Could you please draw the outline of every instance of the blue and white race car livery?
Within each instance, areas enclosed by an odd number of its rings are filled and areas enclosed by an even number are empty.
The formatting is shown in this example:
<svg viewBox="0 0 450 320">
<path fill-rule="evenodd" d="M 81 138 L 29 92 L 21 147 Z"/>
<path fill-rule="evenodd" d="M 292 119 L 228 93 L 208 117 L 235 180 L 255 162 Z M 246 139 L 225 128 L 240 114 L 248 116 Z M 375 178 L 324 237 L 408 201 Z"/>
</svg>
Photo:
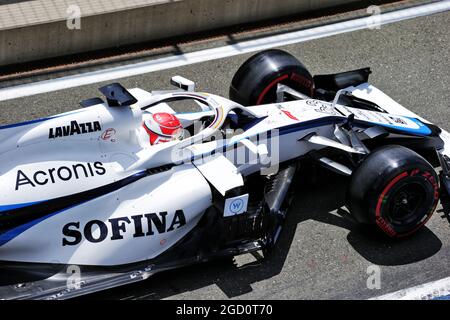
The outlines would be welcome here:
<svg viewBox="0 0 450 320">
<path fill-rule="evenodd" d="M 369 68 L 335 74 L 312 76 L 296 58 L 280 50 L 268 50 L 253 56 L 238 70 L 231 84 L 230 99 L 208 93 L 196 92 L 193 82 L 178 76 L 171 79 L 176 90 L 148 92 L 139 88 L 126 89 L 117 83 L 100 88 L 104 98 L 95 98 L 83 101 L 81 109 L 51 117 L 0 127 L 0 228 L 0 299 L 63 299 L 145 279 L 156 272 L 220 257 L 227 257 L 258 250 L 268 253 L 273 249 L 282 228 L 291 197 L 295 192 L 292 182 L 307 166 L 318 165 L 349 178 L 346 206 L 357 222 L 369 225 L 392 238 L 410 237 L 421 228 L 432 215 L 439 201 L 446 207 L 449 192 L 450 138 L 447 132 L 403 107 L 368 82 Z M 144 124 L 153 122 L 155 114 L 163 114 L 185 132 L 172 139 L 166 126 L 161 127 L 164 143 L 153 143 L 149 136 L 153 131 Z M 179 104 L 193 104 L 198 110 L 177 113 Z M 78 274 L 77 282 L 68 281 Z"/>
</svg>

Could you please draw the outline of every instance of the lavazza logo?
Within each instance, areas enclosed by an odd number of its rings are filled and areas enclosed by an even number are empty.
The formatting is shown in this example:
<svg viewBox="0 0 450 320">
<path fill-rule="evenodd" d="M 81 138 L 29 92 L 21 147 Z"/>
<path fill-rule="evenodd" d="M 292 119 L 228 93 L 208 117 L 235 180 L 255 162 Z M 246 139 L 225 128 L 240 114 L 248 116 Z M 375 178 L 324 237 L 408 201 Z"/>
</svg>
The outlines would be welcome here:
<svg viewBox="0 0 450 320">
<path fill-rule="evenodd" d="M 74 179 L 87 178 L 104 175 L 106 172 L 103 162 L 95 162 L 93 163 L 79 163 L 72 165 L 56 167 L 44 170 L 40 170 L 30 173 L 20 170 L 17 171 L 15 189 L 16 191 L 27 187 L 31 187 L 44 186 L 44 185 L 70 181 Z"/>
<path fill-rule="evenodd" d="M 102 130 L 100 122 L 96 121 L 93 122 L 79 123 L 76 121 L 71 121 L 69 125 L 59 127 L 51 128 L 49 130 L 49 139 L 52 139 L 61 137 L 65 137 L 75 135 L 90 133 L 100 131 Z"/>
</svg>

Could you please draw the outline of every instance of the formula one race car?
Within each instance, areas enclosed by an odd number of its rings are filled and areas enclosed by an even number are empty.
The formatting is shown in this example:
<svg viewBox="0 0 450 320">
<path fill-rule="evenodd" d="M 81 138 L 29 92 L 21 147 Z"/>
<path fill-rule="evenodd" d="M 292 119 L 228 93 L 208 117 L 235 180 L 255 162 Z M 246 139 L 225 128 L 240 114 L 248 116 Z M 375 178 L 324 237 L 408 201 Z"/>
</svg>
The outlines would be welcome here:
<svg viewBox="0 0 450 320">
<path fill-rule="evenodd" d="M 368 83 L 370 68 L 335 74 L 311 76 L 302 63 L 285 51 L 269 50 L 254 55 L 242 65 L 233 78 L 228 99 L 211 94 L 195 92 L 195 83 L 178 76 L 171 79 L 177 90 L 148 92 L 137 88 L 127 90 L 117 83 L 99 88 L 104 97 L 81 101 L 82 109 L 46 118 L 0 127 L 0 299 L 63 299 L 145 279 L 156 272 L 217 258 L 228 257 L 258 250 L 266 254 L 273 249 L 283 224 L 293 190 L 291 183 L 306 161 L 313 162 L 350 179 L 345 204 L 356 221 L 368 225 L 393 238 L 410 236 L 419 230 L 433 214 L 440 198 L 446 208 L 450 184 L 450 137 L 447 132 L 414 114 Z M 179 102 L 198 106 L 197 112 L 174 112 Z M 441 167 L 439 177 L 434 170 Z"/>
</svg>

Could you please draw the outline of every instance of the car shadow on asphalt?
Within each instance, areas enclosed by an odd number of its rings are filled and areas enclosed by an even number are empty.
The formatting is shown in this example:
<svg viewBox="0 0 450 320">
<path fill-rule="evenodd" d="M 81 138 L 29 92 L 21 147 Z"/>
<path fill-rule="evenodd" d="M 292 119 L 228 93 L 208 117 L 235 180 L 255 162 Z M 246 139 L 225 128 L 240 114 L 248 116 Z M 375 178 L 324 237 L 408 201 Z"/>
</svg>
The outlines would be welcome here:
<svg viewBox="0 0 450 320">
<path fill-rule="evenodd" d="M 354 250 L 366 260 L 373 264 L 384 266 L 395 266 L 409 264 L 429 258 L 438 252 L 442 246 L 442 242 L 430 229 L 425 226 L 413 236 L 402 239 L 392 239 L 386 236 L 371 226 L 362 225 L 355 221 L 349 212 L 345 207 L 345 194 L 348 182 L 347 179 L 337 175 L 330 175 L 323 177 L 326 171 L 319 171 L 316 180 L 327 181 L 327 186 L 321 186 L 316 183 L 314 188 L 302 191 L 303 195 L 306 199 L 314 199 L 314 195 L 320 191 L 321 197 L 319 203 L 323 203 L 324 208 L 317 210 L 317 200 L 304 203 L 294 210 L 299 216 L 298 223 L 310 219 L 333 225 L 348 230 L 347 240 Z M 310 216 L 305 216 L 302 212 L 311 212 Z M 335 210 L 334 214 L 330 213 Z"/>
<path fill-rule="evenodd" d="M 264 259 L 260 256 L 254 255 L 250 262 L 240 265 L 234 260 L 229 259 L 209 262 L 160 273 L 142 282 L 114 289 L 88 296 L 89 299 L 162 299 L 174 296 L 188 298 L 191 291 L 202 289 L 201 298 L 207 299 L 216 298 L 234 298 L 253 291 L 252 284 L 275 277 L 281 272 L 284 266 L 299 224 L 311 220 L 316 221 L 348 230 L 347 241 L 357 253 L 372 264 L 391 266 L 408 264 L 429 258 L 438 252 L 442 246 L 441 240 L 426 226 L 413 237 L 399 241 L 390 239 L 369 228 L 359 225 L 344 208 L 345 194 L 347 179 L 340 176 L 319 170 L 314 177 L 307 177 L 301 182 L 297 182 L 294 187 L 296 196 L 291 204 L 284 226 L 283 230 L 273 251 Z M 208 294 L 214 285 L 221 289 L 223 296 L 217 295 L 217 290 Z"/>
</svg>

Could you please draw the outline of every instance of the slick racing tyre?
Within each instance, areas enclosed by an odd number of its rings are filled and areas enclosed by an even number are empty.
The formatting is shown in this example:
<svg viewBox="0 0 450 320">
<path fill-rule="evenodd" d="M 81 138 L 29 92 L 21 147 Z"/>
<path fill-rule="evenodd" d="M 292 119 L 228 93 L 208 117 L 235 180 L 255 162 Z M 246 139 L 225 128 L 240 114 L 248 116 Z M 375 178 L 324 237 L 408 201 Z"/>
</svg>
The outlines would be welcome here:
<svg viewBox="0 0 450 320">
<path fill-rule="evenodd" d="M 258 105 L 276 102 L 276 92 L 278 83 L 285 84 L 294 89 L 312 98 L 314 90 L 314 85 L 313 78 L 310 73 L 303 64 L 290 54 L 281 50 L 273 49 L 260 52 L 247 60 L 238 70 L 232 80 L 229 93 L 230 99 L 245 106 Z"/>
<path fill-rule="evenodd" d="M 360 165 L 352 174 L 347 195 L 347 207 L 358 222 L 366 224 L 372 224 L 387 235 L 393 238 L 398 238 L 411 235 L 417 231 L 426 223 L 433 213 L 438 202 L 439 194 L 438 178 L 432 166 L 422 157 L 408 148 L 396 145 L 390 145 L 374 150 Z"/>
</svg>

